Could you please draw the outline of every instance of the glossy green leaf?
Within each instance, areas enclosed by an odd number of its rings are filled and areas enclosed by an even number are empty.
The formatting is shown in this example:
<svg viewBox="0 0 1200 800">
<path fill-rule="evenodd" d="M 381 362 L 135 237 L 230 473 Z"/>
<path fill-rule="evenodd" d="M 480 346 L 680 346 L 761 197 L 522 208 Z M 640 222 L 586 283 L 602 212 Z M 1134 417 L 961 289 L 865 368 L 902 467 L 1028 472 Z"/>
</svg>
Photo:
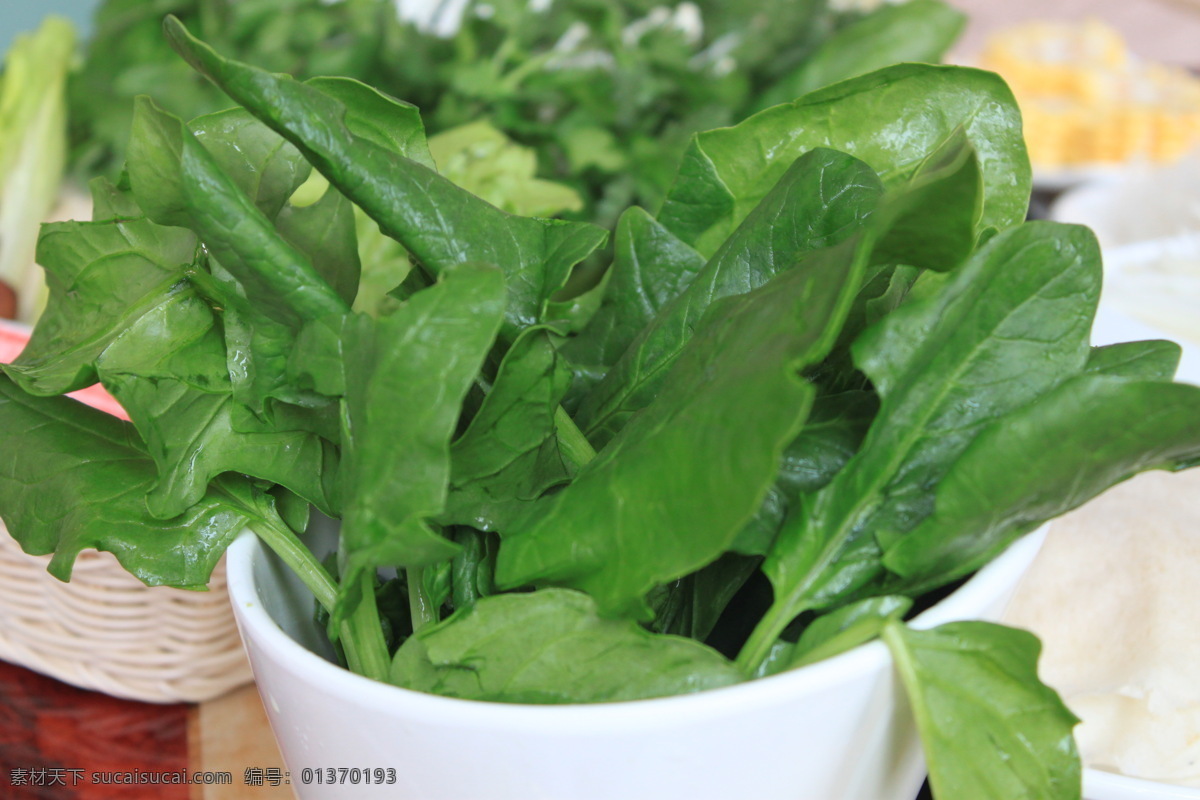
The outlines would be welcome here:
<svg viewBox="0 0 1200 800">
<path fill-rule="evenodd" d="M 131 425 L 68 398 L 35 398 L 24 393 L 8 379 L 0 375 L 0 428 L 6 432 L 6 445 L 0 461 L 0 504 L 7 529 L 28 554 L 54 554 L 48 570 L 61 580 L 69 580 L 76 556 L 85 548 L 112 552 L 125 569 L 147 584 L 203 588 L 225 548 L 250 521 L 267 512 L 245 481 L 235 480 L 207 492 L 180 515 L 163 521 L 150 516 L 144 497 L 156 480 L 156 468 Z"/>
<path fill-rule="evenodd" d="M 344 105 L 316 85 L 307 85 L 224 58 L 195 38 L 172 16 L 164 24 L 172 45 L 194 66 L 246 108 L 298 147 L 308 160 L 340 190 L 378 222 L 382 231 L 400 242 L 426 267 L 436 273 L 463 262 L 497 263 L 505 272 L 509 298 L 504 337 L 511 340 L 524 328 L 543 319 L 547 302 L 566 282 L 573 266 L 603 244 L 607 232 L 589 224 L 511 216 L 472 196 L 411 157 L 355 132 L 345 120 Z"/>
<path fill-rule="evenodd" d="M 141 217 L 100 222 L 62 222 L 45 225 L 38 246 L 38 262 L 46 269 L 50 300 L 22 355 L 3 369 L 27 391 L 40 395 L 61 394 L 96 382 L 95 362 L 102 352 L 142 317 L 187 288 L 183 271 L 192 263 L 198 243 L 187 230 L 159 226 Z"/>
<path fill-rule="evenodd" d="M 833 657 L 878 637 L 887 623 L 892 620 L 901 620 L 913 604 L 912 598 L 886 594 L 849 604 L 817 618 L 806 627 L 790 653 L 788 668 L 794 668 Z"/>
<path fill-rule="evenodd" d="M 663 383 L 663 392 L 560 492 L 545 499 L 524 529 L 515 528 L 503 541 L 497 565 L 497 583 L 510 589 L 527 583 L 564 585 L 589 591 L 605 614 L 650 615 L 642 599 L 650 589 L 700 568 L 724 552 L 754 514 L 775 478 L 783 448 L 795 435 L 806 416 L 815 391 L 797 372 L 825 355 L 834 340 L 860 276 L 868 248 L 858 239 L 816 252 L 755 291 L 727 299 L 713 307 Z"/>
<path fill-rule="evenodd" d="M 1124 378 L 1106 374 L 1083 374 L 992 425 L 951 465 L 937 487 L 934 512 L 919 527 L 890 545 L 883 559 L 888 569 L 902 577 L 905 586 L 922 587 L 944 583 L 971 572 L 1020 536 L 1047 520 L 1078 507 L 1110 486 L 1146 469 L 1178 469 L 1200 461 L 1200 387 L 1162 382 L 1161 378 Z"/>
<path fill-rule="evenodd" d="M 818 149 L 797 160 L 682 292 L 663 307 L 579 407 L 579 425 L 599 444 L 610 439 L 633 413 L 647 405 L 656 396 L 669 369 L 687 343 L 706 309 L 716 300 L 750 291 L 764 284 L 775 275 L 792 267 L 808 253 L 843 242 L 860 229 L 879 201 L 881 191 L 877 178 L 864 163 L 840 153 Z"/>
<path fill-rule="evenodd" d="M 499 595 L 483 598 L 439 624 L 422 629 L 401 646 L 392 665 L 391 682 L 404 687 L 463 699 L 542 704 L 622 701 L 688 693 L 739 683 L 743 677 L 726 659 L 704 645 L 686 638 L 650 633 L 631 621 L 603 620 L 586 594 L 560 589 L 549 589 L 526 594 Z"/>
<path fill-rule="evenodd" d="M 651 627 L 654 632 L 685 636 L 698 641 L 706 641 L 733 598 L 757 569 L 762 560 L 756 557 L 727 553 L 701 569 L 660 588 L 651 593 L 649 600 L 655 615 Z"/>
<path fill-rule="evenodd" d="M 881 574 L 880 549 L 912 529 L 932 511 L 932 488 L 941 480 L 952 462 L 987 425 L 1037 398 L 1082 369 L 1089 355 L 1088 336 L 1100 289 L 1100 257 L 1094 237 L 1084 228 L 1047 223 L 1030 223 L 998 235 L 927 298 L 902 305 L 859 338 L 854 347 L 855 362 L 871 379 L 882 403 L 858 454 L 785 524 L 763 568 L 775 588 L 778 607 L 793 616 L 806 608 L 825 607 L 849 596 Z"/>
<path fill-rule="evenodd" d="M 919 166 L 961 128 L 976 149 L 983 172 L 984 198 L 980 227 L 1007 228 L 1024 220 L 1031 184 L 1029 161 L 1021 135 L 1019 112 L 1009 90 L 996 74 L 966 68 L 906 64 L 890 67 L 822 89 L 787 104 L 765 110 L 732 127 L 697 134 L 687 152 L 675 182 L 658 217 L 665 226 L 702 253 L 712 253 L 779 180 L 795 158 L 817 147 L 834 148 L 867 162 L 888 187 L 906 181 Z"/>
<path fill-rule="evenodd" d="M 899 4 L 883 4 L 864 17 L 837 31 L 822 42 L 800 67 L 772 87 L 760 101 L 759 109 L 786 102 L 834 83 L 903 62 L 937 63 L 957 39 L 966 22 L 965 14 L 938 0 L 910 0 Z"/>
<path fill-rule="evenodd" d="M 242 108 L 234 108 L 197 118 L 186 126 L 204 146 L 218 166 L 268 219 L 274 219 L 312 171 L 297 149 Z M 136 164 L 139 159 L 131 157 L 131 164 Z"/>
<path fill-rule="evenodd" d="M 1036 667 L 1041 648 L 1037 638 L 1027 632 L 985 622 L 955 622 L 920 632 L 892 622 L 883 632 L 908 695 L 921 738 L 934 797 L 943 800 L 968 797 L 980 800 L 1011 800 L 1016 797 L 1043 800 L 1078 800 L 1081 796 L 1081 764 L 1071 730 L 1078 721 L 1054 691 L 1039 680 Z"/>
<path fill-rule="evenodd" d="M 484 531 L 501 530 L 521 515 L 547 488 L 567 481 L 571 475 L 559 451 L 555 422 L 555 413 L 570 381 L 570 372 L 545 330 L 531 329 L 517 339 L 501 363 L 496 379 L 466 431 L 451 446 L 451 487 L 442 521 L 446 524 L 465 524 Z"/>
<path fill-rule="evenodd" d="M 298 431 L 279 432 L 263 427 L 236 432 L 233 425 L 234 402 L 221 333 L 207 304 L 190 291 L 181 291 L 145 314 L 102 354 L 97 365 L 101 381 L 129 413 L 159 470 L 160 478 L 146 500 L 153 516 L 168 520 L 201 500 L 211 480 L 226 472 L 242 473 L 283 485 L 324 510 L 333 510 L 327 482 L 337 466 L 336 448 L 314 434 Z"/>
<path fill-rule="evenodd" d="M 458 548 L 425 521 L 444 512 L 451 472 L 451 443 L 463 400 L 492 345 L 503 316 L 504 289 L 502 273 L 490 266 L 464 265 L 447 272 L 439 283 L 418 293 L 391 315 L 377 320 L 361 315 L 347 317 L 341 335 L 344 377 L 341 490 L 343 504 L 342 547 L 344 552 L 343 585 L 353 584 L 360 571 L 382 565 L 415 567 L 450 559 Z"/>
<path fill-rule="evenodd" d="M 562 351 L 575 363 L 610 367 L 664 307 L 685 290 L 704 267 L 705 259 L 677 238 L 641 208 L 633 207 L 623 212 L 616 227 L 614 260 L 608 271 L 609 281 L 599 309 L 580 335 L 566 344 Z"/>
</svg>

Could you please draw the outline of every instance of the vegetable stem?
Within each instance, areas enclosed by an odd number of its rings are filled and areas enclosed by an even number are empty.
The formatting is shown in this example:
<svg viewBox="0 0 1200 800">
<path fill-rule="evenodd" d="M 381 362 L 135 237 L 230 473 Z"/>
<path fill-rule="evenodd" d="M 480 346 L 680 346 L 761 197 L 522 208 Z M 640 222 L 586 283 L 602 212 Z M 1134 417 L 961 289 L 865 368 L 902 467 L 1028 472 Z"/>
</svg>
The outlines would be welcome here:
<svg viewBox="0 0 1200 800">
<path fill-rule="evenodd" d="M 427 625 L 438 621 L 436 609 L 432 607 L 432 601 L 425 590 L 424 583 L 425 569 L 420 567 L 411 567 L 406 570 L 410 611 L 414 634 Z"/>
<path fill-rule="evenodd" d="M 251 529 L 275 554 L 279 556 L 313 594 L 317 601 L 327 611 L 332 613 L 337 598 L 337 586 L 327 570 L 291 530 L 282 524 L 277 525 L 265 520 L 258 520 L 250 524 Z"/>
<path fill-rule="evenodd" d="M 562 454 L 578 467 L 584 466 L 596 456 L 596 451 L 570 416 L 562 407 L 558 406 L 555 412 L 555 423 Z"/>
<path fill-rule="evenodd" d="M 791 613 L 792 604 L 783 602 L 774 602 L 753 630 L 737 656 L 734 664 L 746 675 L 754 675 L 769 656 L 773 646 L 796 614 Z"/>
<path fill-rule="evenodd" d="M 383 682 L 388 682 L 391 661 L 383 635 L 374 592 L 374 571 L 366 571 L 360 577 L 362 596 L 350 618 L 341 627 L 342 641 L 351 670 L 366 677 Z"/>
</svg>

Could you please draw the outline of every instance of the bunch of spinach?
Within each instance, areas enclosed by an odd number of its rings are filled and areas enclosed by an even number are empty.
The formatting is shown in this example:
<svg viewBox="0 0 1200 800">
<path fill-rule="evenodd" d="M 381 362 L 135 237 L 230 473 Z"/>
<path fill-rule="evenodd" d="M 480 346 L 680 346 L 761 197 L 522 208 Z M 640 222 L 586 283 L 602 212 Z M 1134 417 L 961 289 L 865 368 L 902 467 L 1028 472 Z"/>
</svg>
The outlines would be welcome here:
<svg viewBox="0 0 1200 800">
<path fill-rule="evenodd" d="M 133 97 L 173 87 L 160 101 L 166 110 L 186 120 L 226 107 L 225 96 L 180 62 L 160 37 L 160 17 L 170 11 L 225 53 L 258 66 L 302 78 L 331 74 L 357 78 L 417 105 L 431 134 L 487 120 L 507 135 L 536 149 L 541 177 L 568 182 L 586 201 L 581 216 L 609 226 L 631 201 L 655 207 L 672 179 L 674 167 L 693 132 L 736 122 L 752 112 L 836 81 L 899 61 L 938 61 L 962 29 L 963 17 L 940 0 L 915 0 L 866 13 L 836 10 L 825 0 L 749 0 L 658 3 L 647 0 L 555 0 L 541 3 L 524 0 L 472 0 L 457 10 L 462 20 L 439 18 L 417 25 L 397 15 L 395 0 L 165 0 L 105 0 L 96 16 L 96 31 L 70 90 L 75 169 L 86 174 L 112 174 L 122 166 Z M 428 4 L 443 13 L 447 3 Z"/>
<path fill-rule="evenodd" d="M 571 271 L 606 242 L 606 231 L 588 223 L 515 216 L 480 200 L 436 171 L 416 108 L 348 78 L 292 79 L 225 58 L 168 18 L 170 45 L 240 105 L 184 123 L 145 97 L 138 102 L 126 169 L 118 181 L 94 180 L 95 220 L 45 225 L 38 247 L 52 297 L 27 349 L 0 380 L 0 510 L 27 552 L 54 554 L 50 571 L 65 580 L 80 549 L 107 549 L 146 583 L 200 588 L 231 538 L 249 526 L 311 587 L 351 670 L 402 686 L 476 700 L 548 703 L 624 700 L 710 689 L 812 663 L 881 635 L 910 694 L 938 796 L 1079 798 L 1079 771 L 1068 710 L 1036 677 L 1037 640 L 994 624 L 965 622 L 917 632 L 902 623 L 914 601 L 972 572 L 1026 532 L 1145 468 L 1186 468 L 1200 460 L 1200 388 L 1171 382 L 1179 351 L 1167 341 L 1089 347 L 1102 270 L 1094 237 L 1079 226 L 1023 222 L 1031 183 L 1015 102 L 997 76 L 964 68 L 900 65 L 846 81 L 693 138 L 660 210 L 626 209 L 616 227 L 613 265 L 595 290 L 564 298 Z M 411 266 L 381 313 L 352 311 L 364 259 L 395 257 L 391 249 L 359 246 L 355 213 L 366 213 Z M 339 550 L 323 565 L 299 538 L 312 507 L 341 520 Z M 121 401 L 133 422 L 122 424 L 58 395 L 99 381 Z M 314 168 L 328 184 L 317 200 L 296 201 Z"/>
</svg>

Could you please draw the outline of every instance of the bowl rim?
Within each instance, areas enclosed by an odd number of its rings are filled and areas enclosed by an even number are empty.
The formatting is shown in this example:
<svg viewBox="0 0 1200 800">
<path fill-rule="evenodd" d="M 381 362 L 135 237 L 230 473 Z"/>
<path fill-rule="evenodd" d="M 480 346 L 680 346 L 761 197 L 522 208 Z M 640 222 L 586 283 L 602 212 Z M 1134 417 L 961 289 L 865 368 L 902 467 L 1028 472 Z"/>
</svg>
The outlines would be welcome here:
<svg viewBox="0 0 1200 800">
<path fill-rule="evenodd" d="M 1084 768 L 1083 784 L 1084 796 L 1088 800 L 1194 800 L 1200 797 L 1200 788 L 1149 780 L 1120 774 L 1092 767 Z"/>
<path fill-rule="evenodd" d="M 794 670 L 725 687 L 690 694 L 639 700 L 589 704 L 539 705 L 491 702 L 433 695 L 379 682 L 350 672 L 299 644 L 276 623 L 260 600 L 253 572 L 255 563 L 266 555 L 267 550 L 253 533 L 245 529 L 228 549 L 227 568 L 228 588 L 240 632 L 254 661 L 256 647 L 268 652 L 278 668 L 349 705 L 364 704 L 416 718 L 425 717 L 442 725 L 457 723 L 514 730 L 548 728 L 601 731 L 635 726 L 641 729 L 679 725 L 689 719 L 734 717 L 779 704 L 793 697 L 817 693 L 860 676 L 885 669 L 891 660 L 882 641 L 871 642 L 829 659 Z M 977 618 L 978 612 L 1013 590 L 1040 548 L 1045 536 L 1046 525 L 1018 540 L 946 598 L 917 617 L 910 623 L 919 628 L 933 627 L 946 622 Z"/>
</svg>

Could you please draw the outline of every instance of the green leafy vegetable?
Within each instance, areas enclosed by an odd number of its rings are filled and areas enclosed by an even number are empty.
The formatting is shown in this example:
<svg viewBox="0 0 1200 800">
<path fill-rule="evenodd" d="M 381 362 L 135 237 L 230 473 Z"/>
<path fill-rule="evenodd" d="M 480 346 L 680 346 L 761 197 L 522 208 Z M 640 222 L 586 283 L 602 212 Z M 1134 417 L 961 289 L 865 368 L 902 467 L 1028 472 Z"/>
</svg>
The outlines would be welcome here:
<svg viewBox="0 0 1200 800">
<path fill-rule="evenodd" d="M 33 267 L 38 224 L 49 214 L 57 198 L 67 153 L 65 86 L 74 51 L 75 31 L 67 19 L 50 15 L 36 32 L 18 36 L 5 56 L 3 73 L 0 77 L 0 288 L 6 286 L 16 294 L 17 318 L 31 323 L 45 298 L 41 272 Z"/>
<path fill-rule="evenodd" d="M 631 700 L 715 688 L 741 682 L 743 676 L 716 652 L 690 639 L 649 633 L 632 622 L 601 619 L 587 594 L 552 588 L 532 594 L 499 595 L 479 600 L 469 609 L 415 635 L 400 648 L 392 667 L 392 681 L 402 686 L 461 698 L 526 703 L 571 703 Z"/>
<path fill-rule="evenodd" d="M 985 800 L 1032 797 L 1054 800 L 1078 800 L 1081 796 L 1081 770 L 1071 730 L 1078 721 L 1057 696 L 1037 679 L 1036 664 L 1041 645 L 1031 633 L 988 623 L 958 621 L 925 631 L 912 630 L 892 621 L 883 632 L 909 696 L 925 750 L 932 788 L 937 797 L 947 798 L 968 796 Z"/>
<path fill-rule="evenodd" d="M 563 491 L 549 498 L 528 523 L 514 527 L 501 548 L 496 579 L 502 587 L 513 588 L 529 582 L 559 584 L 587 590 L 604 613 L 648 616 L 643 596 L 655 585 L 685 575 L 719 556 L 753 515 L 776 474 L 782 449 L 804 422 L 815 391 L 797 375 L 804 367 L 820 360 L 832 345 L 862 269 L 867 247 L 855 238 L 813 254 L 753 292 L 728 299 L 713 307 L 667 377 L 664 391 L 615 438 Z M 746 396 L 756 398 L 754 415 L 741 413 Z M 729 459 L 711 459 L 711 453 L 730 453 Z"/>
<path fill-rule="evenodd" d="M 406 47 L 350 52 L 331 39 L 324 63 L 395 70 L 441 132 L 428 140 L 417 107 L 350 78 L 293 79 L 222 55 L 169 18 L 169 43 L 240 105 L 183 120 L 148 99 L 137 100 L 125 174 L 92 182 L 96 220 L 46 226 L 37 251 L 49 274 L 50 304 L 29 346 L 0 381 L 0 505 L 14 536 L 64 578 L 81 547 L 108 548 L 147 582 L 198 587 L 236 530 L 251 527 L 309 585 L 348 668 L 375 679 L 474 700 L 545 703 L 611 701 L 697 691 L 811 664 L 883 635 L 909 692 L 939 797 L 1078 797 L 1079 760 L 1069 740 L 1073 719 L 1036 676 L 1037 645 L 1025 634 L 973 623 L 911 632 L 900 619 L 932 591 L 979 568 L 1020 535 L 1141 470 L 1200 464 L 1200 388 L 1171 382 L 1180 349 L 1168 342 L 1089 345 L 1102 272 L 1095 238 L 1078 226 L 1022 222 L 1030 178 L 1015 102 L 995 75 L 912 63 L 869 72 L 739 120 L 773 86 L 813 87 L 903 52 L 937 55 L 961 19 L 931 0 L 862 15 L 832 16 L 820 1 L 698 5 L 648 11 L 630 0 L 533 13 L 514 3 L 468 15 L 450 43 L 413 34 Z M 271 22 L 266 1 L 231 5 L 207 24 L 293 44 L 293 18 Z M 296 539 L 312 505 L 340 520 L 340 541 L 327 569 Z M 101 380 L 134 420 L 127 426 L 53 396 Z M 127 0 L 110 0 L 101 35 L 135 43 L 145 19 Z M 601 226 L 526 216 L 569 208 L 578 193 L 586 215 L 619 220 L 608 272 Z M 379 22 L 372 41 L 393 43 L 397 23 L 363 0 L 330 11 L 330 20 Z M 288 0 L 319 42 L 341 31 L 307 0 Z M 660 116 L 661 85 L 637 86 L 645 74 L 662 77 L 687 114 Z M 931 26 L 903 43 L 883 36 L 923 22 Z M 183 78 L 178 101 L 213 93 Z"/>
</svg>

